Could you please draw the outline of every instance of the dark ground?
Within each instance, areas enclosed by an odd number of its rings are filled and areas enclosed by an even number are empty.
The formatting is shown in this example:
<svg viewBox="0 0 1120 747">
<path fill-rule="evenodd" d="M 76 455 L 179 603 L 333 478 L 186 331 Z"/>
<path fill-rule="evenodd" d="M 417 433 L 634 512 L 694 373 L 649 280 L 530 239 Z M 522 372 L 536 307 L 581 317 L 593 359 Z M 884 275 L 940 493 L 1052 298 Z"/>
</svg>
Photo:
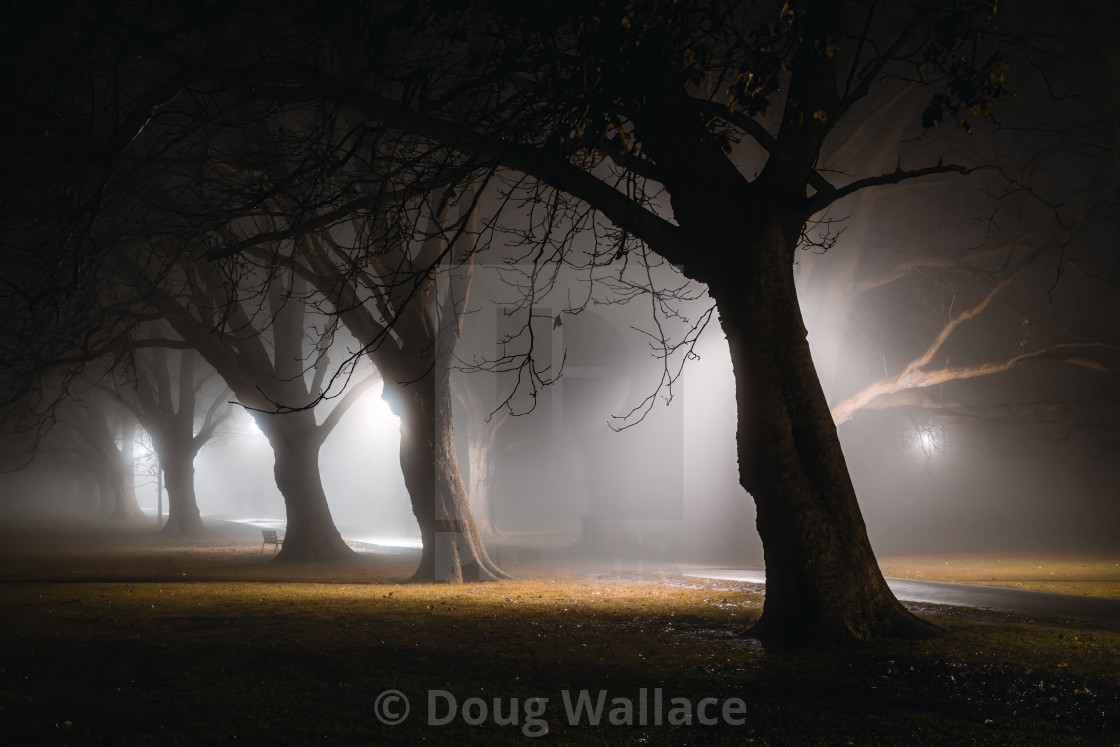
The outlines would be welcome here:
<svg viewBox="0 0 1120 747">
<path fill-rule="evenodd" d="M 763 600 L 757 586 L 724 582 L 681 582 L 562 569 L 555 578 L 461 586 L 404 585 L 414 559 L 407 555 L 365 555 L 353 562 L 292 568 L 261 557 L 255 530 L 225 528 L 197 543 L 169 542 L 137 530 L 107 534 L 80 524 L 5 528 L 0 563 L 0 744 L 219 744 L 513 743 L 548 729 L 542 740 L 562 744 L 1120 744 L 1120 624 L 1040 619 L 927 605 L 917 609 L 947 630 L 943 638 L 915 643 L 880 643 L 843 651 L 767 649 L 745 635 Z M 703 698 L 715 698 L 714 724 L 668 725 L 674 697 L 698 708 Z M 573 725 L 564 704 L 583 689 L 594 701 L 606 690 L 604 711 L 597 726 L 585 711 Z M 409 699 L 412 711 L 402 724 L 388 727 L 378 719 L 401 705 L 379 696 L 392 688 Z M 447 697 L 438 695 L 430 712 L 429 692 L 446 691 L 458 708 L 446 726 L 428 723 L 449 713 Z M 729 724 L 720 709 L 735 697 L 744 705 Z M 655 724 L 657 690 L 661 691 L 663 724 Z M 548 699 L 539 713 L 531 698 Z"/>
</svg>

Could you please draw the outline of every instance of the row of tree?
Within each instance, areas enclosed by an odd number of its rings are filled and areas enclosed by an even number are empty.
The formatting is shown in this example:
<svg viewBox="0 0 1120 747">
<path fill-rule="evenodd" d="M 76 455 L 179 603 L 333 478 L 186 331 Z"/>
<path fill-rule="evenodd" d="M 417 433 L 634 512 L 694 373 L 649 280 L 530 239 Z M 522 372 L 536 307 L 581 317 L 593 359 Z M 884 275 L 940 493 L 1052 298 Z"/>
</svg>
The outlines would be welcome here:
<svg viewBox="0 0 1120 747">
<path fill-rule="evenodd" d="M 766 558 L 768 599 L 756 631 L 763 636 L 839 640 L 929 632 L 893 598 L 877 568 L 835 428 L 859 406 L 937 383 L 927 368 L 958 324 L 986 308 L 984 299 L 949 323 L 913 365 L 830 408 L 814 366 L 796 290 L 795 260 L 804 245 L 829 246 L 829 208 L 896 185 L 979 174 L 990 155 L 930 146 L 935 131 L 985 128 L 1008 94 L 1015 35 L 998 25 L 992 3 L 630 2 L 597 0 L 552 6 L 482 1 L 337 4 L 228 2 L 171 7 L 101 4 L 48 27 L 49 3 L 4 11 L 7 29 L 34 28 L 47 38 L 10 41 L 7 63 L 19 70 L 10 164 L 27 186 L 4 203 L 12 257 L 4 273 L 10 297 L 21 300 L 7 345 L 26 354 L 5 371 L 9 391 L 29 392 L 44 366 L 158 345 L 197 350 L 253 415 L 276 454 L 276 478 L 288 511 L 286 558 L 331 558 L 348 552 L 330 521 L 318 474 L 318 448 L 357 391 L 340 386 L 363 358 L 385 379 L 385 398 L 401 419 L 401 466 L 425 546 L 418 579 L 497 578 L 473 519 L 454 450 L 450 383 L 476 256 L 490 250 L 524 268 L 522 347 L 479 365 L 510 372 L 533 393 L 557 374 L 535 356 L 533 309 L 563 263 L 584 268 L 591 280 L 613 270 L 656 309 L 688 296 L 658 280 L 667 266 L 706 289 L 728 342 L 734 371 L 739 482 L 754 500 Z M 1046 205 L 1016 173 L 992 171 L 1002 211 Z M 158 393 L 138 408 L 152 418 L 154 439 L 186 454 L 202 431 L 155 424 L 165 407 Z M 875 116 L 881 101 L 899 101 L 907 91 L 919 91 L 914 115 Z M 343 330 L 357 342 L 341 369 L 330 367 L 329 341 Z M 876 125 L 878 152 L 858 154 L 859 131 Z M 690 351 L 661 333 L 653 338 L 666 357 Z M 319 422 L 315 406 L 337 395 L 339 404 Z M 175 412 L 185 412 L 182 378 Z M 666 365 L 665 387 L 680 373 Z"/>
</svg>

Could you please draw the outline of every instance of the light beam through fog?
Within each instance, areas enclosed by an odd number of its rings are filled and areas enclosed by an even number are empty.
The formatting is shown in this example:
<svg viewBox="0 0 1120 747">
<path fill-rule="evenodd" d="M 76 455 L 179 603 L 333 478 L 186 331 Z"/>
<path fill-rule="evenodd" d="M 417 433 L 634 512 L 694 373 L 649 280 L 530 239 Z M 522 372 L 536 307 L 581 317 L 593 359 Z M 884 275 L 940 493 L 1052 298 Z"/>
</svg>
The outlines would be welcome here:
<svg viewBox="0 0 1120 747">
<path fill-rule="evenodd" d="M 361 419 L 365 428 L 370 435 L 379 438 L 388 438 L 399 433 L 400 419 L 391 409 L 381 396 L 383 385 L 379 386 L 363 395 L 355 407 L 356 411 L 347 416 Z"/>
<path fill-rule="evenodd" d="M 921 733 L 973 742 L 1112 742 L 1118 722 L 1115 626 L 1119 596 L 1120 305 L 1117 3 L 877 2 L 530 3 L 336 2 L 324 14 L 312 3 L 222 3 L 222 13 L 199 13 L 193 3 L 7 3 L 0 7 L 5 92 L 0 185 L 0 551 L 0 742 L 41 743 L 281 741 L 303 732 L 335 741 L 462 741 L 547 735 L 562 743 L 650 740 L 894 743 Z"/>
<path fill-rule="evenodd" d="M 364 394 L 324 444 L 320 458 L 324 484 L 335 523 L 345 538 L 381 546 L 419 546 L 419 539 L 399 464 L 400 421 L 381 397 L 382 385 L 378 384 Z"/>
<path fill-rule="evenodd" d="M 640 315 L 626 306 L 599 306 L 581 318 L 561 315 L 562 325 L 554 324 L 558 309 L 541 310 L 541 339 L 554 346 L 546 355 L 567 358 L 565 377 L 540 393 L 535 410 L 501 427 L 493 499 L 500 543 L 578 543 L 591 526 L 604 551 L 669 541 L 685 562 L 712 560 L 757 563 L 761 560 L 752 504 L 735 479 L 733 384 L 725 340 L 713 324 L 701 338 L 676 390 L 673 408 L 683 408 L 675 421 L 660 402 L 643 422 L 621 433 L 611 433 L 605 425 L 651 392 L 659 365 L 632 327 L 641 325 Z M 942 418 L 958 414 L 944 406 L 933 414 L 918 406 L 871 408 L 838 428 L 874 545 L 878 552 L 1007 549 L 1031 549 L 1042 540 L 1056 547 L 1109 542 L 1091 511 L 1064 510 L 1054 496 L 1063 495 L 1067 505 L 1092 505 L 1109 481 L 1074 429 L 1049 442 L 1008 422 Z M 399 468 L 399 420 L 384 401 L 378 384 L 360 399 L 323 446 L 319 461 L 331 511 L 345 538 L 380 545 L 417 545 L 416 528 Z M 197 459 L 198 502 L 203 513 L 283 527 L 284 505 L 273 479 L 273 453 L 253 418 L 240 410 Z M 814 354 L 839 383 L 828 387 L 836 400 L 884 372 L 883 354 L 840 334 L 820 291 L 832 261 L 844 263 L 841 255 L 812 258 L 814 283 L 802 282 L 801 297 Z M 637 476 L 654 475 L 670 454 L 650 458 L 665 442 L 672 430 L 681 462 L 677 506 L 666 514 L 656 481 L 643 487 Z M 468 317 L 464 360 L 494 342 L 500 315 L 492 309 Z M 149 515 L 156 511 L 156 479 L 143 438 L 136 448 L 138 498 Z M 469 481 L 471 470 L 467 418 L 486 417 L 490 411 L 468 411 L 456 404 L 455 427 L 462 472 Z M 620 494 L 589 493 L 587 485 L 605 485 L 608 473 Z M 474 381 L 497 387 L 495 375 L 482 372 Z M 1085 469 L 1072 479 L 1064 465 L 1082 465 Z M 606 350 L 616 357 L 607 368 L 599 358 Z M 593 341 L 613 329 L 608 346 Z M 901 404 L 920 405 L 931 400 L 915 397 Z M 482 271 L 476 286 L 487 288 Z"/>
<path fill-rule="evenodd" d="M 812 250 L 797 252 L 795 278 L 815 365 L 830 407 L 856 402 L 841 418 L 838 432 L 874 546 L 880 553 L 901 549 L 1035 547 L 1042 539 L 1060 548 L 1114 542 L 1108 530 L 1120 520 L 1115 471 L 1109 466 L 1117 450 L 1114 365 L 1104 352 L 1116 344 L 1117 297 L 1101 279 L 1116 278 L 1098 255 L 1113 233 L 1109 220 L 1079 225 L 1075 237 L 1059 238 L 1042 214 L 1015 202 L 984 203 L 993 192 L 979 173 L 976 182 L 931 180 L 909 189 L 864 190 L 804 235 Z M 499 403 L 508 392 L 513 372 L 468 374 L 489 399 L 479 407 L 468 406 L 465 390 L 454 394 L 454 427 L 461 472 L 486 498 L 488 528 L 503 541 L 550 535 L 558 542 L 580 542 L 591 528 L 626 545 L 629 536 L 673 537 L 683 554 L 758 554 L 753 504 L 736 479 L 734 388 L 727 347 L 716 321 L 702 334 L 669 406 L 659 398 L 644 421 L 618 434 L 607 426 L 654 391 L 661 368 L 647 337 L 655 327 L 647 295 L 626 296 L 642 283 L 637 238 L 599 222 L 593 231 L 573 232 L 572 255 L 531 311 L 538 363 L 563 379 L 538 391 L 521 390 L 511 401 L 522 416 L 504 420 Z M 322 446 L 319 465 L 333 518 L 347 538 L 412 538 L 416 529 L 399 465 L 399 421 L 381 398 L 379 387 L 366 393 Z M 241 410 L 196 458 L 197 500 L 204 514 L 284 521 L 284 504 L 275 486 L 273 453 L 253 418 Z M 524 322 L 506 314 L 525 299 L 510 284 L 510 272 L 543 280 L 540 268 L 510 265 L 532 220 L 515 211 L 494 224 L 492 242 L 480 251 L 458 360 L 497 357 L 500 338 Z M 837 129 L 839 147 L 820 154 L 831 175 L 890 173 L 909 164 L 953 161 L 913 133 L 926 102 L 899 97 L 888 116 L 849 119 Z M 1071 213 L 1094 215 L 1096 195 L 1113 193 L 1079 153 L 1022 151 L 1043 182 L 1066 185 Z M 67 464 L 64 469 L 37 468 L 12 481 L 32 485 L 42 476 L 49 500 L 29 501 L 29 510 L 87 499 L 81 510 L 93 514 L 107 481 L 87 464 Z M 962 148 L 984 156 L 1018 151 L 989 132 L 954 139 L 941 128 L 947 155 Z M 140 506 L 153 513 L 157 502 L 149 447 L 142 438 L 134 454 Z M 762 151 L 728 146 L 732 165 L 747 175 L 762 167 Z M 339 357 L 352 341 L 313 340 L 332 312 L 325 306 L 305 341 Z M 471 461 L 486 428 L 471 429 L 497 412 L 486 459 Z M 667 194 L 649 194 L 647 208 L 673 218 Z M 703 294 L 679 308 L 694 321 L 711 302 Z M 664 290 L 682 279 L 664 263 L 653 270 Z M 1056 248 L 1081 271 L 1055 274 Z M 354 227 L 339 225 L 340 247 L 356 239 Z M 1062 115 L 1076 118 L 1093 106 L 1087 98 Z M 480 216 L 502 201 L 483 191 Z M 986 221 L 1006 207 L 1016 220 Z M 598 259 L 576 271 L 579 253 Z M 487 481 L 480 478 L 488 459 L 495 468 Z M 586 287 L 588 267 L 597 284 Z"/>
</svg>

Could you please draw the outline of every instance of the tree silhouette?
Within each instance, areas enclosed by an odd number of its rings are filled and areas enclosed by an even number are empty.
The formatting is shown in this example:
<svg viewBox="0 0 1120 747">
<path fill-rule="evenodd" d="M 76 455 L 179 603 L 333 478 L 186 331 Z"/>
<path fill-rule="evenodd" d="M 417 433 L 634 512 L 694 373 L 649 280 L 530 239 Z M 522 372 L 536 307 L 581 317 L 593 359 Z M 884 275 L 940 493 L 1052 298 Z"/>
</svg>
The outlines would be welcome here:
<svg viewBox="0 0 1120 747">
<path fill-rule="evenodd" d="M 191 348 L 199 352 L 224 380 L 242 406 L 247 407 L 275 453 L 275 481 L 285 501 L 287 521 L 286 541 L 277 559 L 284 561 L 329 560 L 353 555 L 333 524 L 319 472 L 318 458 L 321 445 L 346 412 L 376 380 L 375 373 L 352 385 L 341 398 L 334 401 L 320 422 L 313 407 L 321 398 L 323 383 L 330 374 L 330 362 L 321 338 L 309 339 L 307 320 L 311 300 L 304 281 L 296 274 L 269 267 L 261 271 L 239 260 L 226 269 L 239 273 L 238 283 L 230 283 L 216 265 L 176 265 L 178 276 L 158 285 L 147 278 L 135 277 L 135 282 L 145 290 L 144 298 Z M 293 411 L 278 414 L 278 403 L 286 403 Z"/>
<path fill-rule="evenodd" d="M 995 33 L 992 3 L 733 3 L 585 1 L 561 4 L 339 3 L 327 11 L 286 3 L 260 17 L 256 5 L 235 3 L 219 16 L 112 17 L 113 53 L 103 54 L 109 72 L 90 89 L 103 92 L 130 54 L 141 49 L 146 64 L 110 95 L 116 96 L 87 192 L 96 194 L 154 165 L 185 121 L 216 125 L 249 110 L 287 129 L 286 109 L 343 114 L 295 129 L 323 145 L 315 159 L 294 155 L 282 181 L 263 178 L 234 207 L 260 205 L 260 193 L 301 193 L 299 212 L 270 239 L 285 240 L 335 222 L 350 210 L 380 211 L 476 173 L 510 174 L 500 202 L 529 214 L 539 265 L 566 261 L 590 232 L 603 244 L 592 251 L 623 263 L 632 252 L 649 250 L 707 288 L 729 344 L 734 369 L 740 483 L 755 500 L 766 559 L 768 597 L 755 633 L 769 638 L 844 640 L 930 632 L 894 599 L 878 571 L 828 406 L 810 355 L 794 282 L 794 253 L 829 207 L 865 191 L 936 176 L 971 174 L 982 164 L 974 160 L 854 165 L 852 173 L 834 170 L 829 148 L 844 138 L 843 123 L 869 117 L 868 99 L 884 82 L 921 89 L 924 104 L 911 129 L 979 128 L 1007 91 L 1005 42 Z M 333 180 L 341 164 L 368 166 L 371 189 L 355 190 L 353 179 Z M 215 253 L 236 254 L 260 241 L 250 236 L 247 243 L 226 241 Z M 410 168 L 417 159 L 444 163 L 438 174 Z M 201 176 L 220 181 L 213 167 Z M 223 42 L 236 33 L 236 50 Z"/>
<path fill-rule="evenodd" d="M 475 218 L 478 184 L 458 191 L 449 188 L 417 202 L 417 219 L 425 227 L 414 240 L 411 232 L 383 231 L 387 216 L 379 214 L 353 221 L 353 239 L 348 245 L 326 232 L 302 235 L 301 250 L 294 255 L 295 267 L 330 299 L 339 316 L 386 382 L 382 396 L 401 420 L 400 462 L 423 543 L 422 559 L 413 580 L 432 581 L 490 580 L 507 576 L 489 558 L 472 512 L 460 471 L 454 441 L 451 401 L 452 366 L 467 307 L 479 228 Z"/>
<path fill-rule="evenodd" d="M 228 401 L 231 391 L 227 388 L 205 392 L 204 387 L 214 373 L 198 376 L 195 350 L 179 350 L 177 371 L 172 372 L 167 348 L 155 346 L 134 350 L 134 381 L 117 387 L 113 392 L 151 437 L 152 447 L 159 459 L 159 468 L 165 473 L 168 498 L 168 517 L 162 531 L 171 534 L 195 534 L 203 528 L 194 488 L 194 460 L 200 450 L 213 436 L 217 427 L 233 414 Z"/>
<path fill-rule="evenodd" d="M 138 424 L 129 413 L 104 394 L 92 392 L 80 402 L 68 402 L 57 411 L 58 422 L 37 445 L 34 457 L 43 459 L 49 463 L 66 465 L 78 481 L 78 495 L 97 494 L 96 515 L 106 519 L 131 521 L 144 517 L 135 493 L 135 444 Z M 84 481 L 88 484 L 84 491 L 79 484 Z"/>
</svg>

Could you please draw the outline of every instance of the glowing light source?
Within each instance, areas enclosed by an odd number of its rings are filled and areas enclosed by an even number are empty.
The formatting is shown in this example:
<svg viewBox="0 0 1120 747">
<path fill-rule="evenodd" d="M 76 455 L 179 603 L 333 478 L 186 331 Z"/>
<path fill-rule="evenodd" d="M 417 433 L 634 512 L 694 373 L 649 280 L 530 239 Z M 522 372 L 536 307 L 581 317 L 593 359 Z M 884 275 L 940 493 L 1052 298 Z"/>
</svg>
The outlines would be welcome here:
<svg viewBox="0 0 1120 747">
<path fill-rule="evenodd" d="M 253 438 L 265 436 L 263 432 L 260 428 L 256 420 L 252 415 L 248 415 L 247 422 L 247 427 L 248 435 Z"/>
<path fill-rule="evenodd" d="M 374 434 L 380 436 L 390 436 L 399 432 L 400 420 L 392 411 L 387 403 L 381 398 L 382 384 L 367 391 L 355 405 L 365 428 Z"/>
<path fill-rule="evenodd" d="M 913 450 L 928 460 L 934 456 L 943 452 L 946 442 L 944 427 L 940 421 L 927 417 L 915 422 L 911 437 Z"/>
<path fill-rule="evenodd" d="M 158 456 L 150 442 L 145 438 L 140 438 L 135 440 L 134 445 L 134 457 L 137 461 L 156 460 Z"/>
</svg>

